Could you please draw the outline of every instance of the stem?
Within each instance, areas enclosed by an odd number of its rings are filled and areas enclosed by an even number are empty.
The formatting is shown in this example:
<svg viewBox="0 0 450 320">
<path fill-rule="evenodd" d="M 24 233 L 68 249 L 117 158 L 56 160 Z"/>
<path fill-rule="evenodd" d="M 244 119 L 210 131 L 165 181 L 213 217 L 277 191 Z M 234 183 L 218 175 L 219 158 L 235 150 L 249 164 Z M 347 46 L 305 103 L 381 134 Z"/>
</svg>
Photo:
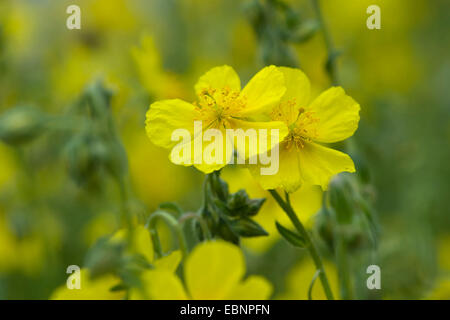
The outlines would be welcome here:
<svg viewBox="0 0 450 320">
<path fill-rule="evenodd" d="M 180 217 L 179 221 L 182 226 L 183 224 L 189 220 L 193 219 L 198 221 L 204 237 L 208 240 L 211 240 L 212 238 L 210 231 L 206 223 L 203 218 L 198 215 L 194 213 L 188 213 Z"/>
<path fill-rule="evenodd" d="M 350 278 L 348 261 L 347 256 L 347 251 L 346 242 L 343 234 L 342 233 L 342 229 L 338 227 L 335 233 L 336 237 L 336 247 L 335 251 L 338 268 L 339 274 L 339 279 L 341 291 L 342 298 L 345 300 L 349 300 L 353 299 L 353 291 Z"/>
<path fill-rule="evenodd" d="M 338 52 L 335 48 L 329 31 L 325 23 L 320 6 L 319 0 L 312 0 L 312 5 L 316 14 L 318 20 L 320 24 L 326 47 L 328 53 L 327 70 L 331 79 L 333 85 L 338 85 L 338 78 L 337 71 L 336 56 Z"/>
<path fill-rule="evenodd" d="M 156 252 L 162 255 L 162 251 L 160 242 L 157 234 L 156 227 L 156 223 L 157 219 L 161 219 L 174 231 L 176 235 L 178 240 L 179 248 L 182 253 L 184 259 L 187 255 L 187 247 L 185 238 L 181 227 L 178 222 L 173 216 L 162 210 L 158 210 L 151 215 L 147 223 L 147 227 L 151 233 L 152 237 L 156 242 L 153 244 Z"/>
<path fill-rule="evenodd" d="M 281 197 L 276 190 L 269 190 L 269 191 L 278 204 L 283 210 L 287 215 L 299 233 L 305 240 L 307 244 L 307 248 L 313 260 L 317 270 L 320 270 L 319 277 L 321 281 L 324 291 L 328 300 L 334 300 L 334 299 L 327 277 L 323 265 L 321 258 L 311 238 L 306 230 L 303 225 L 298 218 L 290 203 L 289 198 L 287 194 L 287 201 L 285 202 Z"/>
</svg>

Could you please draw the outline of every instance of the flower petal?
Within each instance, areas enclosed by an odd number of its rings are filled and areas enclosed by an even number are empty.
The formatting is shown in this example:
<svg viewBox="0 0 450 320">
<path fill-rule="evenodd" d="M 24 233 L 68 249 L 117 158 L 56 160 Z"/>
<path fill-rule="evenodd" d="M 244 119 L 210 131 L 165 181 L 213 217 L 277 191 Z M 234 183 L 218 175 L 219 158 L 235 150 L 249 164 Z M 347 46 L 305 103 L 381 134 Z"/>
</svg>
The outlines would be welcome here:
<svg viewBox="0 0 450 320">
<path fill-rule="evenodd" d="M 175 272 L 179 265 L 181 261 L 182 256 L 181 251 L 177 250 L 172 252 L 166 256 L 160 258 L 154 261 L 154 265 L 156 269 L 162 269 L 167 270 L 173 272 Z"/>
<path fill-rule="evenodd" d="M 264 278 L 259 276 L 249 276 L 246 280 L 236 286 L 229 296 L 225 299 L 236 300 L 265 300 L 269 298 L 273 290 L 271 283 Z"/>
<path fill-rule="evenodd" d="M 332 176 L 341 172 L 355 172 L 354 164 L 351 158 L 347 154 L 313 143 L 309 143 L 305 142 L 303 148 L 298 152 L 300 163 L 300 171 L 303 181 L 308 184 L 316 185 L 320 185 L 324 191 L 327 189 L 329 181 Z"/>
<path fill-rule="evenodd" d="M 195 90 L 198 97 L 204 90 L 213 89 L 221 89 L 227 87 L 234 91 L 238 91 L 239 92 L 241 88 L 240 79 L 239 77 L 232 67 L 226 65 L 218 67 L 215 67 L 209 70 L 208 72 L 201 76 L 195 86 Z"/>
<path fill-rule="evenodd" d="M 119 300 L 125 297 L 125 291 L 110 291 L 111 288 L 121 283 L 119 278 L 113 275 L 109 274 L 93 279 L 90 278 L 89 270 L 83 268 L 80 271 L 80 289 L 69 289 L 66 284 L 63 285 L 55 290 L 52 294 L 50 299 L 55 300 Z"/>
<path fill-rule="evenodd" d="M 286 91 L 282 99 L 284 101 L 286 100 L 295 99 L 298 106 L 301 107 L 305 107 L 308 105 L 310 97 L 310 82 L 306 74 L 299 69 L 286 67 L 280 67 L 278 68 L 283 74 L 285 79 Z"/>
<path fill-rule="evenodd" d="M 314 112 L 314 117 L 320 119 L 316 126 L 317 136 L 311 137 L 314 140 L 319 142 L 330 143 L 341 141 L 353 135 L 357 128 L 360 119 L 359 114 L 360 106 L 354 99 L 347 95 L 345 93 L 344 89 L 340 87 L 332 87 L 324 92 L 315 99 L 306 110 Z"/>
<path fill-rule="evenodd" d="M 169 148 L 177 144 L 177 142 L 171 140 L 172 134 L 176 129 L 187 129 L 192 135 L 193 133 L 194 122 L 199 116 L 195 108 L 195 106 L 179 99 L 172 99 L 170 100 L 166 100 L 158 101 L 152 104 L 146 115 L 146 131 L 149 138 L 154 144 L 165 148 Z"/>
<path fill-rule="evenodd" d="M 288 148 L 285 142 L 284 142 L 279 145 L 279 165 L 278 172 L 272 175 L 261 175 L 261 168 L 267 167 L 271 166 L 254 165 L 248 167 L 250 171 L 255 178 L 265 190 L 281 188 L 288 192 L 295 192 L 302 184 L 302 178 L 300 170 L 299 157 L 297 150 L 295 147 Z"/>
<path fill-rule="evenodd" d="M 152 263 L 154 256 L 153 247 L 149 232 L 143 225 L 139 225 L 134 228 L 133 233 L 133 247 L 129 250 L 134 254 L 139 254 L 145 257 L 149 263 Z M 125 242 L 128 236 L 128 229 L 120 229 L 111 236 L 110 242 Z"/>
<path fill-rule="evenodd" d="M 276 66 L 270 66 L 264 68 L 253 77 L 241 92 L 241 96 L 246 100 L 246 108 L 240 112 L 242 116 L 257 116 L 261 113 L 268 112 L 279 103 L 286 90 L 284 77 L 282 72 L 278 70 Z"/>
<path fill-rule="evenodd" d="M 287 135 L 289 131 L 285 123 L 278 121 L 257 122 L 240 120 L 238 119 L 229 120 L 231 128 L 235 130 L 234 132 L 236 139 L 234 139 L 228 135 L 231 141 L 235 140 L 233 144 L 239 156 L 240 156 L 244 159 L 251 159 L 262 153 L 266 154 L 275 145 L 280 143 Z M 252 139 L 244 137 L 246 135 L 251 136 L 251 132 L 255 132 L 253 144 Z M 240 140 L 239 138 L 245 138 L 245 144 L 235 142 Z M 262 137 L 260 129 L 265 129 L 265 136 Z"/>
<path fill-rule="evenodd" d="M 188 298 L 182 283 L 178 277 L 168 270 L 162 270 L 157 269 L 153 270 L 144 271 L 141 276 L 142 288 L 132 288 L 128 297 L 132 300 L 142 300 L 146 299 L 159 300 L 184 300 Z"/>
<path fill-rule="evenodd" d="M 214 242 L 207 242 L 199 244 L 193 251 L 187 259 L 185 266 L 185 277 L 186 285 L 190 294 L 193 299 L 225 299 L 235 286 L 237 285 L 244 274 L 245 268 L 244 256 L 239 248 L 227 242 L 220 241 Z"/>
</svg>

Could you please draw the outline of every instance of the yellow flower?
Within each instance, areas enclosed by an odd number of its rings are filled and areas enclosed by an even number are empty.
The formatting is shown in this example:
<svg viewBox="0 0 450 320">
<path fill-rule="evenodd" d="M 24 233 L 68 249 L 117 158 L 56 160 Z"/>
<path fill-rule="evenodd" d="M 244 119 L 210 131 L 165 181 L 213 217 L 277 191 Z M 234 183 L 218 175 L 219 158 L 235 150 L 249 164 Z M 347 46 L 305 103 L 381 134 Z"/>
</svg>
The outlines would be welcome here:
<svg viewBox="0 0 450 320">
<path fill-rule="evenodd" d="M 285 122 L 289 129 L 289 133 L 280 144 L 279 149 L 280 164 L 278 173 L 271 175 L 260 175 L 260 165 L 253 165 L 248 168 L 261 184 L 264 189 L 274 189 L 280 187 L 289 192 L 293 192 L 303 185 L 320 185 L 325 191 L 331 176 L 344 171 L 351 172 L 355 171 L 352 159 L 346 154 L 323 146 L 317 143 L 332 143 L 344 140 L 353 135 L 358 126 L 360 106 L 339 87 L 333 87 L 327 90 L 310 102 L 309 98 L 310 92 L 310 84 L 308 78 L 301 70 L 282 67 L 278 69 L 285 75 L 287 90 L 281 101 L 272 111 L 271 116 L 272 120 L 280 120 Z"/>
<path fill-rule="evenodd" d="M 79 299 L 86 300 L 92 299 L 111 300 L 124 299 L 126 294 L 123 290 L 119 291 L 111 291 L 111 288 L 121 283 L 121 279 L 113 274 L 108 274 L 91 279 L 89 269 L 84 268 L 80 270 L 80 279 L 81 289 L 68 289 L 65 284 L 56 289 L 51 296 L 51 299 L 64 300 L 75 300 Z M 129 254 L 139 254 L 144 257 L 147 261 L 153 265 L 155 271 L 160 271 L 170 273 L 175 272 L 181 260 L 181 251 L 174 251 L 167 255 L 155 260 L 152 242 L 148 231 L 143 225 L 137 225 L 133 231 L 132 247 L 128 251 Z M 128 229 L 120 229 L 111 237 L 110 241 L 114 243 L 126 241 L 128 237 Z"/>
<path fill-rule="evenodd" d="M 155 268 L 159 269 L 159 268 L 167 270 L 174 273 L 181 260 L 181 252 L 177 250 L 172 252 L 168 255 L 157 260 L 155 260 L 154 255 L 153 245 L 151 239 L 150 234 L 146 227 L 139 225 L 134 228 L 133 233 L 132 246 L 129 250 L 129 254 L 139 254 L 145 257 L 148 262 L 154 265 Z M 126 241 L 128 237 L 128 229 L 121 229 L 112 236 L 111 241 L 116 242 Z"/>
<path fill-rule="evenodd" d="M 158 101 L 152 104 L 147 114 L 146 125 L 147 134 L 154 144 L 167 148 L 173 148 L 177 143 L 171 139 L 175 129 L 187 129 L 194 140 L 201 138 L 205 129 L 217 129 L 222 133 L 224 149 L 228 144 L 225 129 L 266 129 L 271 131 L 267 136 L 270 140 L 274 129 L 279 129 L 279 139 L 283 139 L 287 133 L 286 125 L 281 121 L 251 121 L 256 119 L 260 120 L 262 114 L 277 105 L 286 91 L 283 74 L 274 66 L 264 68 L 253 77 L 241 92 L 240 78 L 230 66 L 223 66 L 213 68 L 201 77 L 195 86 L 195 90 L 199 101 L 193 104 L 177 99 Z M 226 165 L 229 154 L 223 152 L 223 160 L 210 164 L 205 163 L 202 159 L 194 159 L 196 152 L 191 152 L 193 165 L 206 174 L 220 169 Z M 194 137 L 194 121 L 202 121 L 202 134 Z M 238 154 L 246 158 L 253 156 L 248 150 L 240 148 L 239 143 L 236 147 Z M 259 145 L 258 154 L 267 151 L 267 146 Z M 208 146 L 213 143 L 203 143 L 202 148 L 205 155 Z M 176 163 L 171 153 L 171 161 Z M 191 143 L 193 151 L 195 143 Z"/>
<path fill-rule="evenodd" d="M 150 94 L 157 97 L 175 97 L 184 93 L 184 84 L 173 74 L 164 70 L 159 52 L 157 49 L 154 39 L 148 35 L 143 35 L 141 39 L 141 46 L 136 48 L 136 46 L 131 49 L 131 54 L 136 65 L 140 80 L 143 86 L 147 91 Z"/>
<path fill-rule="evenodd" d="M 305 259 L 293 268 L 286 277 L 286 291 L 276 298 L 287 300 L 308 300 L 308 291 L 312 280 L 317 269 L 311 259 Z M 336 294 L 339 292 L 338 277 L 336 269 L 332 263 L 324 261 L 324 268 L 328 278 L 332 291 Z M 324 291 L 319 279 L 316 279 L 312 291 L 311 296 L 313 300 L 325 300 L 327 299 Z"/>
<path fill-rule="evenodd" d="M 55 300 L 119 300 L 125 297 L 124 291 L 111 291 L 110 289 L 119 284 L 120 284 L 120 278 L 109 274 L 93 279 L 90 277 L 89 270 L 85 269 L 80 269 L 80 289 L 71 289 L 67 288 L 66 284 L 56 289 L 51 295 L 50 299 Z"/>
<path fill-rule="evenodd" d="M 435 300 L 450 300 L 450 278 L 441 278 L 436 285 L 434 289 L 430 292 L 426 298 L 426 299 Z"/>
<path fill-rule="evenodd" d="M 133 299 L 194 299 L 198 300 L 207 299 L 211 300 L 220 299 L 231 299 L 235 300 L 242 299 L 268 299 L 272 291 L 271 283 L 259 276 L 250 276 L 242 281 L 245 271 L 245 262 L 244 257 L 240 249 L 236 246 L 227 242 L 221 241 L 214 242 L 206 242 L 199 244 L 187 258 L 184 268 L 185 287 L 177 276 L 166 270 L 154 270 L 146 271 L 142 278 L 144 290 L 136 290 L 131 292 L 130 297 Z"/>
</svg>

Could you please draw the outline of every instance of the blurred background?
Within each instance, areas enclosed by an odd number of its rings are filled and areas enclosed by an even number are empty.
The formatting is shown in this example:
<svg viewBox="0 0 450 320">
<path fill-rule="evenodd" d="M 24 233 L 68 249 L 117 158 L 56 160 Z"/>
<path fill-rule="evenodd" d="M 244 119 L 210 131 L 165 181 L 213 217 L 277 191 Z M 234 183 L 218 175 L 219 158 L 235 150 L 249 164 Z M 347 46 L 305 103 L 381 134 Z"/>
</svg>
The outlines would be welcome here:
<svg viewBox="0 0 450 320">
<path fill-rule="evenodd" d="M 55 288 L 65 283 L 67 265 L 83 265 L 89 250 L 98 238 L 113 233 L 120 225 L 120 209 L 126 196 L 126 207 L 143 220 L 162 202 L 175 201 L 185 210 L 197 210 L 201 203 L 202 174 L 194 169 L 174 165 L 168 161 L 168 151 L 154 146 L 145 135 L 145 114 L 152 101 L 175 97 L 194 102 L 194 85 L 199 76 L 214 66 L 226 64 L 233 66 L 244 83 L 266 64 L 298 66 L 310 77 L 314 95 L 332 85 L 326 66 L 329 52 L 310 0 L 71 0 L 49 1 L 2 0 L 0 4 L 0 299 L 47 299 Z M 349 227 L 352 238 L 348 251 L 356 299 L 450 299 L 450 213 L 445 200 L 449 197 L 450 73 L 450 1 L 400 0 L 324 0 L 320 2 L 324 21 L 337 53 L 334 58 L 339 84 L 361 104 L 361 119 L 358 131 L 347 147 L 357 166 L 358 190 L 368 202 L 376 236 L 376 242 L 354 220 Z M 275 287 L 273 298 L 304 299 L 315 270 L 307 254 L 290 246 L 277 235 L 274 220 L 289 224 L 281 212 L 269 198 L 255 219 L 271 234 L 267 237 L 247 239 L 242 242 L 247 259 L 249 273 L 265 275 Z M 298 191 L 291 197 L 300 217 L 313 232 L 321 236 L 321 249 L 333 288 L 338 286 L 335 264 L 327 244 L 327 227 L 321 219 L 322 192 L 316 189 Z M 244 187 L 252 197 L 267 197 L 243 169 L 227 168 L 221 173 L 233 192 Z M 371 291 L 366 288 L 366 268 L 371 263 L 381 267 L 381 290 Z M 381 7 L 381 30 L 368 30 L 366 8 L 373 3 Z M 66 9 L 71 3 L 81 7 L 81 30 L 68 30 Z M 314 297 L 324 297 L 319 287 Z M 169 235 L 163 245 L 172 246 Z"/>
</svg>

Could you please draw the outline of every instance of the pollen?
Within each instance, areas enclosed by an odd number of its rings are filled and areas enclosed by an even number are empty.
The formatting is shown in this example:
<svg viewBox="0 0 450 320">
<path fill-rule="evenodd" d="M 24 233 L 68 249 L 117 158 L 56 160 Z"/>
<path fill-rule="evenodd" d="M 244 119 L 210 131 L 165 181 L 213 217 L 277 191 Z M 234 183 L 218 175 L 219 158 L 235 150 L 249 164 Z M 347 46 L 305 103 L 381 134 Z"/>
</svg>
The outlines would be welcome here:
<svg viewBox="0 0 450 320">
<path fill-rule="evenodd" d="M 205 89 L 199 94 L 198 102 L 194 103 L 199 114 L 198 120 L 203 120 L 207 122 L 209 127 L 227 127 L 230 118 L 239 118 L 241 112 L 245 107 L 246 103 L 246 99 L 241 95 L 239 91 L 233 90 L 227 86 L 220 89 L 208 88 L 210 89 Z"/>
</svg>

